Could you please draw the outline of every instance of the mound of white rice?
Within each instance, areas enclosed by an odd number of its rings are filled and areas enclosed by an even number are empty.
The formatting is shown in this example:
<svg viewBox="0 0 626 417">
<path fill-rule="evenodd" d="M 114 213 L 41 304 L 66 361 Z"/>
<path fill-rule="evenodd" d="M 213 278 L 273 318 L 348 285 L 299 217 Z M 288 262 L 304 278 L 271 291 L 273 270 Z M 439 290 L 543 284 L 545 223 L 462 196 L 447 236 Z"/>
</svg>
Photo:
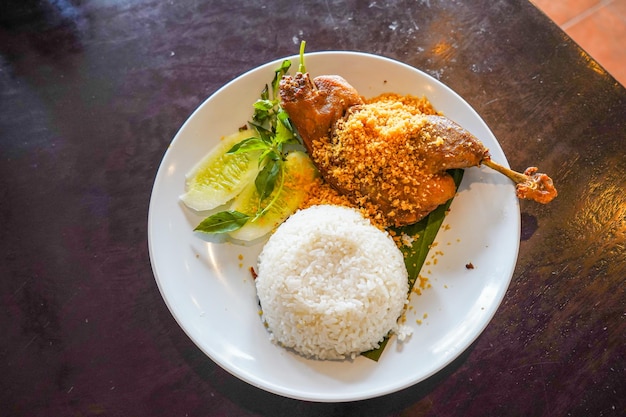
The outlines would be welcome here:
<svg viewBox="0 0 626 417">
<path fill-rule="evenodd" d="M 311 207 L 297 212 L 279 227 L 266 244 L 259 258 L 256 285 L 264 319 L 274 341 L 305 356 L 323 359 L 343 359 L 377 347 L 389 331 L 398 331 L 397 320 L 402 313 L 408 296 L 407 273 L 402 254 L 388 234 L 373 226 L 357 210 L 336 206 L 324 205 Z"/>
</svg>

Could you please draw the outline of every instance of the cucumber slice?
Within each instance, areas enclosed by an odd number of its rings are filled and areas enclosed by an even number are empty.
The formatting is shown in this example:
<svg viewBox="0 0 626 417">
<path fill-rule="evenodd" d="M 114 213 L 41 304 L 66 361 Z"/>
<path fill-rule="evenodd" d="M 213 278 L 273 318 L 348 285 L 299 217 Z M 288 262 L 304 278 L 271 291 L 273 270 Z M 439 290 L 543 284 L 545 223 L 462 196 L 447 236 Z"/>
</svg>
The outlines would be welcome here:
<svg viewBox="0 0 626 417">
<path fill-rule="evenodd" d="M 285 182 L 282 190 L 276 189 L 265 201 L 271 201 L 279 193 L 277 199 L 265 214 L 253 221 L 248 221 L 242 228 L 229 233 L 230 237 L 238 240 L 251 241 L 259 238 L 274 230 L 297 209 L 306 197 L 310 186 L 318 174 L 318 172 L 309 157 L 301 151 L 293 151 L 287 155 L 284 165 Z M 253 181 L 234 199 L 230 209 L 253 216 L 258 210 L 259 196 Z"/>
<path fill-rule="evenodd" d="M 186 176 L 186 192 L 180 197 L 184 204 L 197 211 L 211 210 L 232 200 L 251 182 L 253 183 L 258 171 L 258 158 L 261 152 L 248 152 L 236 154 L 226 154 L 232 147 L 244 139 L 254 136 L 253 131 L 245 130 L 231 135 L 227 136 L 201 160 L 193 168 Z"/>
</svg>

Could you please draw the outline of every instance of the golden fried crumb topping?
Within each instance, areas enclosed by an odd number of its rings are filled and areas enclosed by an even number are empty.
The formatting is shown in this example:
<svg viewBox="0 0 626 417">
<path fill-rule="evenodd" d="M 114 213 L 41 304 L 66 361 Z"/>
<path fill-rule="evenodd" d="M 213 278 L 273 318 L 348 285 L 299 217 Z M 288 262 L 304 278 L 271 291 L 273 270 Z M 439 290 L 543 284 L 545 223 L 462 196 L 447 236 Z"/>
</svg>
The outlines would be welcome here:
<svg viewBox="0 0 626 417">
<path fill-rule="evenodd" d="M 339 195 L 329 184 L 321 183 L 311 192 L 307 206 L 322 203 L 346 205 L 358 208 L 374 223 L 383 227 L 392 225 L 396 212 L 418 211 L 424 208 L 419 198 L 405 198 L 421 191 L 425 200 L 436 191 L 430 190 L 437 187 L 438 182 L 432 178 L 440 174 L 429 174 L 423 167 L 424 146 L 436 146 L 439 138 L 423 138 L 422 126 L 426 123 L 425 115 L 438 114 L 427 99 L 390 93 L 369 99 L 364 104 L 351 107 L 347 115 L 335 124 L 330 139 L 322 139 L 316 142 L 311 156 L 320 170 L 330 172 L 333 180 L 341 184 L 342 189 L 347 191 L 349 198 Z M 376 200 L 384 199 L 391 210 L 382 211 Z M 370 198 L 373 190 L 378 191 L 378 198 Z"/>
</svg>

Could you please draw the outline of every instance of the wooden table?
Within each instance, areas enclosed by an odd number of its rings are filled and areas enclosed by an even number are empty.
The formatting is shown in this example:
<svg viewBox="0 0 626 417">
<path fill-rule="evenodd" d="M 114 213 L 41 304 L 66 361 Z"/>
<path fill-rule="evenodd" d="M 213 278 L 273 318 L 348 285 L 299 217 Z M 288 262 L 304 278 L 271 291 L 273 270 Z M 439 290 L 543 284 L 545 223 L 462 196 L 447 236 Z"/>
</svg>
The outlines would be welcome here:
<svg viewBox="0 0 626 417">
<path fill-rule="evenodd" d="M 626 254 L 626 90 L 533 5 L 523 0 L 421 1 L 252 1 L 146 0 L 38 2 L 8 1 L 0 7 L 0 283 L 2 310 L 0 321 L 0 414 L 10 416 L 261 416 L 618 416 L 625 412 Z M 423 382 L 388 396 L 350 403 L 312 403 L 285 398 L 257 389 L 231 376 L 202 353 L 175 323 L 155 284 L 147 248 L 147 214 L 152 184 L 161 159 L 178 128 L 202 101 L 229 80 L 260 64 L 295 53 L 300 39 L 307 39 L 307 51 L 348 50 L 372 53 L 403 61 L 442 81 L 465 98 L 491 127 L 513 167 L 537 165 L 552 175 L 561 195 L 549 206 L 521 202 L 522 229 L 519 257 L 511 284 L 497 315 L 475 343 L 448 367 Z"/>
</svg>

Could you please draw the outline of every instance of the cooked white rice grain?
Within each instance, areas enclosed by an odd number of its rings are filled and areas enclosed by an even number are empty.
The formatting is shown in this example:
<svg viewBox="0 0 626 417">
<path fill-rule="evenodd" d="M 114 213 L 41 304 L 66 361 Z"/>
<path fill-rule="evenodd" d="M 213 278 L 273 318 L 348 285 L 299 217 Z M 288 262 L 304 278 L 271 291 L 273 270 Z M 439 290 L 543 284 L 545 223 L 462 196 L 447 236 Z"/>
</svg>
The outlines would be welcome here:
<svg viewBox="0 0 626 417">
<path fill-rule="evenodd" d="M 377 347 L 387 334 L 398 329 L 397 320 L 402 313 L 408 297 L 408 281 L 403 256 L 389 235 L 369 223 L 358 211 L 344 207 L 324 205 L 311 207 L 297 212 L 279 227 L 266 244 L 259 258 L 256 285 L 264 319 L 274 341 L 287 348 L 292 348 L 304 356 L 322 359 L 343 359 Z"/>
</svg>

